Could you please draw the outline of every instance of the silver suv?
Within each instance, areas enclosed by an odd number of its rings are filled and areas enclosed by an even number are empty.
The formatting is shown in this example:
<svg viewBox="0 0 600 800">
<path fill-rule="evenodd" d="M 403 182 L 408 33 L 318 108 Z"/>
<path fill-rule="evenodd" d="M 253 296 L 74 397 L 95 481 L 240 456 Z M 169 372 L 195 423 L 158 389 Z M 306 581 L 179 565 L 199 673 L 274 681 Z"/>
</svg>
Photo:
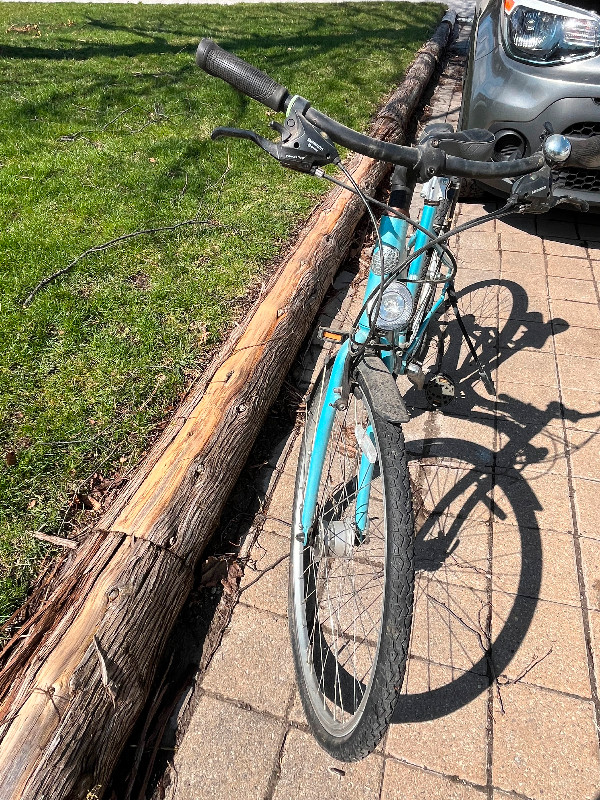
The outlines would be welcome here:
<svg viewBox="0 0 600 800">
<path fill-rule="evenodd" d="M 583 137 L 600 134 L 600 17 L 593 11 L 600 3 L 580 0 L 576 3 L 555 2 L 551 0 L 477 0 L 464 85 L 460 128 L 486 128 L 497 135 L 493 160 L 505 161 L 529 155 L 539 149 L 545 124 L 549 122 L 554 132 Z M 600 206 L 600 170 L 564 168 L 555 172 L 555 194 L 574 196 Z M 510 180 L 489 180 L 484 184 L 493 191 L 505 194 L 510 190 Z"/>
</svg>

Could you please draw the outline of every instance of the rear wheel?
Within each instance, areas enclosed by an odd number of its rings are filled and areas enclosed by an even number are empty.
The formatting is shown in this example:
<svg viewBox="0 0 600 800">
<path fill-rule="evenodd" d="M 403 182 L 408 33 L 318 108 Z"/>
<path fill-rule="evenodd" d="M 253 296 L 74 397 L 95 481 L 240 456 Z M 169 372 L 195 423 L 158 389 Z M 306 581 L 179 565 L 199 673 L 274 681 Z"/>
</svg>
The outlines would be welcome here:
<svg viewBox="0 0 600 800">
<path fill-rule="evenodd" d="M 386 421 L 373 405 L 372 392 L 358 369 L 357 383 L 352 390 L 347 410 L 336 412 L 320 482 L 315 520 L 305 546 L 301 522 L 302 506 L 317 422 L 323 405 L 330 370 L 324 370 L 308 408 L 307 422 L 298 468 L 292 530 L 289 594 L 289 615 L 292 646 L 299 691 L 307 720 L 318 743 L 333 757 L 348 762 L 365 757 L 377 746 L 391 718 L 402 684 L 409 645 L 414 583 L 413 544 L 414 528 L 410 487 L 401 425 Z"/>
</svg>

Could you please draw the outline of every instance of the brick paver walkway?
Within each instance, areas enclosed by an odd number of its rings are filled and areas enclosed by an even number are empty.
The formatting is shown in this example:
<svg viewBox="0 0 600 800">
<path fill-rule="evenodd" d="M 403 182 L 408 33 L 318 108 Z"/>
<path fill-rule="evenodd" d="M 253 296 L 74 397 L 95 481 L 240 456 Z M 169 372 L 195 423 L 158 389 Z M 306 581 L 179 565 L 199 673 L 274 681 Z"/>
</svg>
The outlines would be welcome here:
<svg viewBox="0 0 600 800">
<path fill-rule="evenodd" d="M 308 732 L 294 684 L 287 628 L 287 560 L 294 474 L 299 441 L 290 442 L 289 455 L 276 459 L 267 522 L 253 548 L 232 622 L 203 680 L 196 709 L 174 759 L 177 778 L 170 795 L 178 800 L 239 797 L 249 800 L 350 800 L 354 798 L 486 800 L 594 800 L 600 793 L 598 745 L 598 671 L 600 663 L 600 541 L 595 504 L 600 494 L 600 229 L 594 218 L 561 216 L 550 218 L 520 218 L 490 223 L 460 236 L 458 244 L 460 303 L 485 361 L 491 366 L 498 397 L 487 396 L 453 325 L 449 325 L 446 370 L 459 375 L 460 398 L 443 412 L 427 411 L 418 392 L 407 391 L 413 419 L 406 427 L 413 476 L 422 506 L 418 521 L 415 622 L 407 678 L 393 724 L 378 751 L 358 764 L 337 764 L 319 749 Z M 455 117 L 460 97 L 445 86 L 434 99 L 434 117 Z M 353 286 L 338 311 L 337 324 L 345 323 L 362 291 Z M 483 210 L 479 203 L 462 202 L 457 222 L 478 216 Z M 312 370 L 316 344 L 304 356 Z M 327 311 L 331 317 L 340 301 L 334 296 Z M 338 278 L 340 293 L 352 275 Z"/>
</svg>

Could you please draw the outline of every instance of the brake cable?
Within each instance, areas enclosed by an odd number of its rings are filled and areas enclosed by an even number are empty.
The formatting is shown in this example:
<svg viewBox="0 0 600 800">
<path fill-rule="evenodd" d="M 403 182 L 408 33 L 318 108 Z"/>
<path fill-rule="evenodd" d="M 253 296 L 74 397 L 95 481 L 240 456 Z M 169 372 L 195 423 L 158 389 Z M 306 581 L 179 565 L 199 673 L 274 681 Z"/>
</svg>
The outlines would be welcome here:
<svg viewBox="0 0 600 800">
<path fill-rule="evenodd" d="M 378 235 L 379 245 L 383 257 L 382 245 L 377 226 L 370 205 L 376 205 L 394 216 L 407 222 L 430 237 L 430 241 L 408 258 L 380 282 L 379 286 L 366 298 L 359 312 L 358 319 L 362 316 L 377 295 L 381 298 L 384 290 L 395 280 L 399 280 L 404 283 L 427 284 L 443 284 L 454 278 L 458 267 L 456 257 L 444 243 L 449 238 L 491 219 L 499 219 L 514 212 L 518 203 L 516 199 L 510 197 L 503 207 L 470 221 L 436 237 L 431 231 L 425 228 L 400 211 L 363 193 L 356 184 L 349 172 L 343 170 L 353 185 L 348 185 L 319 169 L 315 174 L 359 196 L 365 205 L 370 215 Z M 450 259 L 452 272 L 442 279 L 435 280 L 429 279 L 417 279 L 400 278 L 400 273 L 417 258 L 428 250 L 437 249 L 438 245 L 443 254 Z M 369 336 L 370 338 L 375 327 L 376 314 L 369 314 L 371 324 Z M 363 353 L 367 343 L 360 346 Z"/>
</svg>

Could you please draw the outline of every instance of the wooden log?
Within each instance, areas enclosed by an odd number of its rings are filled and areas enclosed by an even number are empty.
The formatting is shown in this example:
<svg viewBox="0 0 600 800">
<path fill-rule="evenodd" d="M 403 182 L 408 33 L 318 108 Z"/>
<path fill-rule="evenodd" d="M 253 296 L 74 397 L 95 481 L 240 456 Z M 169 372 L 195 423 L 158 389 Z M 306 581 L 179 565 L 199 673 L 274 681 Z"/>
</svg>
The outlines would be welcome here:
<svg viewBox="0 0 600 800">
<path fill-rule="evenodd" d="M 45 534 L 42 532 L 37 531 L 32 534 L 37 539 L 62 547 L 66 547 L 70 549 L 77 549 L 78 545 L 76 541 L 70 540 L 63 537 Z"/>
<path fill-rule="evenodd" d="M 194 567 L 217 523 L 222 507 L 241 470 L 255 438 L 348 247 L 354 228 L 364 213 L 359 199 L 344 190 L 334 189 L 317 208 L 269 286 L 206 375 L 202 386 L 191 392 L 130 483 L 75 554 L 66 577 L 47 602 L 11 640 L 0 656 L 0 787 L 3 800 L 83 799 L 92 789 L 99 797 L 147 696 L 164 643 L 191 588 Z M 405 126 L 447 43 L 454 22 L 452 18 L 440 25 L 433 38 L 420 50 L 402 85 L 386 104 L 369 131 L 372 136 L 403 142 Z M 355 156 L 348 166 L 366 192 L 373 192 L 387 171 L 385 165 Z"/>
</svg>

